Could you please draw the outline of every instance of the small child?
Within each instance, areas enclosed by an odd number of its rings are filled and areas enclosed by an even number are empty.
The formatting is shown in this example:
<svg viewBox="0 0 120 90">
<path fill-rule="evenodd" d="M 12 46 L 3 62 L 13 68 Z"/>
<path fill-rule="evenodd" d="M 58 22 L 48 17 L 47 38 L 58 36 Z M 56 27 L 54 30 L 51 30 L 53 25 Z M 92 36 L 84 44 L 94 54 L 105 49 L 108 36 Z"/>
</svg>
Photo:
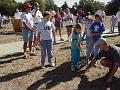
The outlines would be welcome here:
<svg viewBox="0 0 120 90">
<path fill-rule="evenodd" d="M 80 58 L 80 52 L 81 38 L 81 27 L 79 23 L 78 22 L 75 26 L 74 30 L 72 34 L 72 38 L 71 47 L 71 71 L 75 71 L 76 68 L 79 68 L 78 65 Z"/>
<path fill-rule="evenodd" d="M 83 41 L 85 34 L 86 36 L 86 62 L 88 63 L 90 59 L 91 53 L 92 55 L 92 50 L 91 39 L 90 30 L 89 29 L 93 21 L 93 17 L 89 15 L 90 16 L 86 16 L 85 21 L 85 31 L 82 38 Z"/>
<path fill-rule="evenodd" d="M 98 41 L 99 37 L 100 39 L 102 35 L 105 30 L 105 27 L 102 21 L 101 20 L 101 15 L 100 14 L 96 14 L 95 16 L 95 20 L 91 25 L 89 29 L 90 29 L 91 38 L 91 42 L 94 52 L 94 57 L 92 58 L 95 58 L 99 50 L 98 47 L 97 48 L 94 44 Z M 93 48 L 93 46 L 94 46 L 94 47 Z"/>
<path fill-rule="evenodd" d="M 55 37 L 55 28 L 54 24 L 50 21 L 50 14 L 47 10 L 43 15 L 43 20 L 37 24 L 37 29 L 39 33 L 40 37 L 40 39 L 39 39 L 41 43 L 41 68 L 45 68 L 45 64 L 46 52 L 47 50 L 48 58 L 48 62 L 50 66 L 55 66 L 55 65 L 51 59 L 52 57 L 52 43 L 53 41 L 55 45 L 56 42 Z M 54 38 L 54 41 L 51 39 Z"/>
</svg>

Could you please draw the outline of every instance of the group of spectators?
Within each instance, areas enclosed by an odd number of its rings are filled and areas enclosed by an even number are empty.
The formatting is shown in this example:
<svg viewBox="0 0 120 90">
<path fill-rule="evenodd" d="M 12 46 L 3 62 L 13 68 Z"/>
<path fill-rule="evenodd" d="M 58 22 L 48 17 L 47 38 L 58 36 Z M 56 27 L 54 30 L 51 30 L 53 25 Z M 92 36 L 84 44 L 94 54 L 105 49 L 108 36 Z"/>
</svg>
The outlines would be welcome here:
<svg viewBox="0 0 120 90">
<path fill-rule="evenodd" d="M 81 44 L 85 37 L 86 40 L 86 62 L 87 66 L 85 70 L 81 70 L 79 71 L 80 75 L 81 73 L 83 74 L 93 65 L 94 65 L 97 60 L 101 59 L 101 64 L 109 68 L 109 72 L 107 75 L 107 81 L 108 83 L 112 82 L 112 78 L 116 71 L 119 66 L 120 62 L 120 48 L 117 48 L 119 47 L 113 45 L 109 45 L 105 39 L 101 37 L 103 36 L 102 35 L 105 30 L 104 21 L 106 18 L 105 13 L 103 9 L 98 10 L 95 15 L 95 16 L 88 12 L 85 14 L 81 7 L 77 13 L 77 17 L 76 22 L 77 22 L 74 26 L 74 15 L 71 13 L 69 8 L 67 8 L 64 11 L 60 9 L 61 10 L 58 9 L 54 11 L 54 9 L 49 10 L 51 11 L 46 11 L 42 14 L 39 8 L 39 4 L 36 2 L 35 1 L 34 6 L 32 6 L 28 3 L 24 4 L 24 11 L 22 11 L 22 13 L 17 10 L 18 14 L 16 14 L 16 17 L 21 19 L 22 23 L 22 24 L 21 28 L 23 37 L 24 45 L 23 43 L 24 58 L 29 58 L 29 55 L 36 55 L 36 50 L 40 48 L 41 48 L 41 57 L 40 59 L 41 63 L 41 68 L 45 68 L 45 64 L 46 54 L 48 55 L 48 62 L 50 66 L 55 66 L 55 64 L 52 59 L 52 48 L 53 44 L 56 44 L 56 38 L 57 32 L 59 32 L 60 40 L 63 41 L 64 41 L 64 37 L 63 39 L 61 32 L 63 26 L 65 26 L 67 30 L 67 34 L 68 38 L 67 41 L 70 41 L 71 45 L 71 71 L 76 71 L 76 69 L 79 69 L 79 62 L 83 60 L 80 60 L 80 52 L 82 49 L 82 48 Z M 80 23 L 84 23 L 85 25 L 85 29 L 83 35 L 82 32 L 82 28 Z M 118 29 L 120 28 L 120 24 L 119 22 L 120 16 L 119 16 L 120 14 L 117 14 L 118 22 Z M 93 57 L 92 62 L 90 56 L 93 55 Z M 27 51 L 27 46 L 29 49 L 29 51 Z M 112 52 L 114 52 L 114 55 L 112 55 Z M 32 10 L 30 9 L 33 8 Z"/>
<path fill-rule="evenodd" d="M 2 27 L 2 25 L 8 24 L 10 22 L 11 18 L 9 16 L 1 15 L 1 12 L 0 14 L 0 27 Z"/>
</svg>

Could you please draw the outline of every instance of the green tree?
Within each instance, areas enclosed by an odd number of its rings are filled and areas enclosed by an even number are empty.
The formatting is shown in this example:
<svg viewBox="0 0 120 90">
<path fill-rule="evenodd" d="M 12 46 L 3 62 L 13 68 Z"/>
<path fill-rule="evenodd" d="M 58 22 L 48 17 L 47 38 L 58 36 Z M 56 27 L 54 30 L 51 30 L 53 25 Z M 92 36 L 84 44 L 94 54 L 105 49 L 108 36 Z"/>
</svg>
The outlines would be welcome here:
<svg viewBox="0 0 120 90">
<path fill-rule="evenodd" d="M 63 5 L 61 7 L 64 11 L 67 7 L 68 9 L 68 5 L 66 1 L 65 1 Z"/>
<path fill-rule="evenodd" d="M 53 0 L 45 0 L 46 10 L 50 10 L 52 8 L 56 9 L 57 7 L 54 2 Z"/>
<path fill-rule="evenodd" d="M 71 12 L 75 15 L 76 15 L 78 6 L 77 2 L 75 2 L 71 9 Z"/>
<path fill-rule="evenodd" d="M 108 3 L 106 6 L 106 11 L 107 15 L 115 15 L 119 9 L 120 5 L 120 0 L 111 0 L 113 1 L 109 2 Z"/>
<path fill-rule="evenodd" d="M 13 16 L 15 11 L 16 6 L 17 8 L 17 3 L 16 3 L 11 0 L 3 0 L 1 1 L 0 2 L 0 12 L 3 16 L 3 14 L 9 16 Z"/>
<path fill-rule="evenodd" d="M 85 12 L 91 12 L 93 14 L 100 8 L 105 6 L 104 3 L 99 2 L 94 0 L 80 0 L 78 4 L 75 3 L 72 8 L 72 12 L 73 12 L 75 16 L 76 14 L 75 13 L 80 9 L 78 8 L 82 8 L 84 11 Z"/>
</svg>

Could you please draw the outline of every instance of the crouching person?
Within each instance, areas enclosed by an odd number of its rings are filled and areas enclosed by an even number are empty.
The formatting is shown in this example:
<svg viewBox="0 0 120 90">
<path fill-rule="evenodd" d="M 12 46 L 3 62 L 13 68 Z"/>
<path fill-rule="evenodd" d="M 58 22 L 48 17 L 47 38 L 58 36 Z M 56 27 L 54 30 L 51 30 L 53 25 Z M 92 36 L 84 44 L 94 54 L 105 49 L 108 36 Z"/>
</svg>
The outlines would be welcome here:
<svg viewBox="0 0 120 90">
<path fill-rule="evenodd" d="M 113 79 L 113 75 L 115 74 L 117 70 L 120 65 L 119 66 L 120 62 L 120 48 L 114 45 L 111 45 L 107 44 L 106 40 L 104 38 L 100 38 L 95 44 L 98 48 L 99 47 L 100 50 L 96 57 L 90 62 L 84 70 L 80 70 L 79 73 L 82 74 L 83 74 L 87 71 L 88 71 L 89 68 L 94 65 L 97 60 L 101 59 L 100 63 L 104 66 L 109 68 L 109 72 L 105 75 L 104 79 L 105 79 L 107 83 L 111 83 Z"/>
<path fill-rule="evenodd" d="M 50 13 L 46 11 L 43 15 L 43 20 L 37 24 L 37 29 L 39 33 L 40 37 L 40 40 L 39 38 L 41 45 L 41 68 L 45 68 L 45 64 L 46 52 L 47 51 L 48 58 L 48 62 L 50 66 L 55 66 L 55 65 L 51 59 L 52 57 L 52 51 L 51 53 L 52 48 L 52 44 L 54 43 L 55 45 L 56 41 L 55 38 L 55 34 L 54 30 L 55 32 L 55 27 L 53 23 L 51 22 L 50 21 Z M 52 34 L 54 39 L 53 43 L 52 42 Z"/>
</svg>

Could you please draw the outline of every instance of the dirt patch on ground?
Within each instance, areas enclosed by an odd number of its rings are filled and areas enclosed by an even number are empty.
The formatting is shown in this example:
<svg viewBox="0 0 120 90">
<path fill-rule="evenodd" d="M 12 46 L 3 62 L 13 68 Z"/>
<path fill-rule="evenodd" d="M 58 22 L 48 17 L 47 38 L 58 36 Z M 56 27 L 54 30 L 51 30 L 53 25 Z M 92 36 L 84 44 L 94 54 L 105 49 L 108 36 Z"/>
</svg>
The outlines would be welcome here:
<svg viewBox="0 0 120 90">
<path fill-rule="evenodd" d="M 110 87 L 106 87 L 105 83 L 102 79 L 102 76 L 104 76 L 106 72 L 107 74 L 108 69 L 103 67 L 100 65 L 97 67 L 96 68 L 92 67 L 89 72 L 88 72 L 83 76 L 78 76 L 78 74 L 70 71 L 70 50 L 69 43 L 62 43 L 54 46 L 54 51 L 53 55 L 55 56 L 53 58 L 54 62 L 56 57 L 56 67 L 48 67 L 47 64 L 47 59 L 46 62 L 46 67 L 45 69 L 41 69 L 40 66 L 40 51 L 38 51 L 38 55 L 36 56 L 30 56 L 30 59 L 26 60 L 27 59 L 22 59 L 23 55 L 22 53 L 19 53 L 7 56 L 2 57 L 0 63 L 0 90 L 42 90 L 84 90 L 104 90 L 108 89 L 113 90 L 119 90 L 120 84 L 120 78 L 119 80 L 120 73 L 120 68 L 115 75 L 113 82 L 114 82 Z M 120 46 L 120 39 L 119 41 L 120 36 L 115 36 L 117 37 L 111 37 L 107 38 L 108 42 L 111 44 L 116 44 L 116 45 Z M 83 48 L 85 48 L 85 45 L 83 45 Z M 83 50 L 85 54 L 85 49 L 83 49 Z"/>
</svg>

